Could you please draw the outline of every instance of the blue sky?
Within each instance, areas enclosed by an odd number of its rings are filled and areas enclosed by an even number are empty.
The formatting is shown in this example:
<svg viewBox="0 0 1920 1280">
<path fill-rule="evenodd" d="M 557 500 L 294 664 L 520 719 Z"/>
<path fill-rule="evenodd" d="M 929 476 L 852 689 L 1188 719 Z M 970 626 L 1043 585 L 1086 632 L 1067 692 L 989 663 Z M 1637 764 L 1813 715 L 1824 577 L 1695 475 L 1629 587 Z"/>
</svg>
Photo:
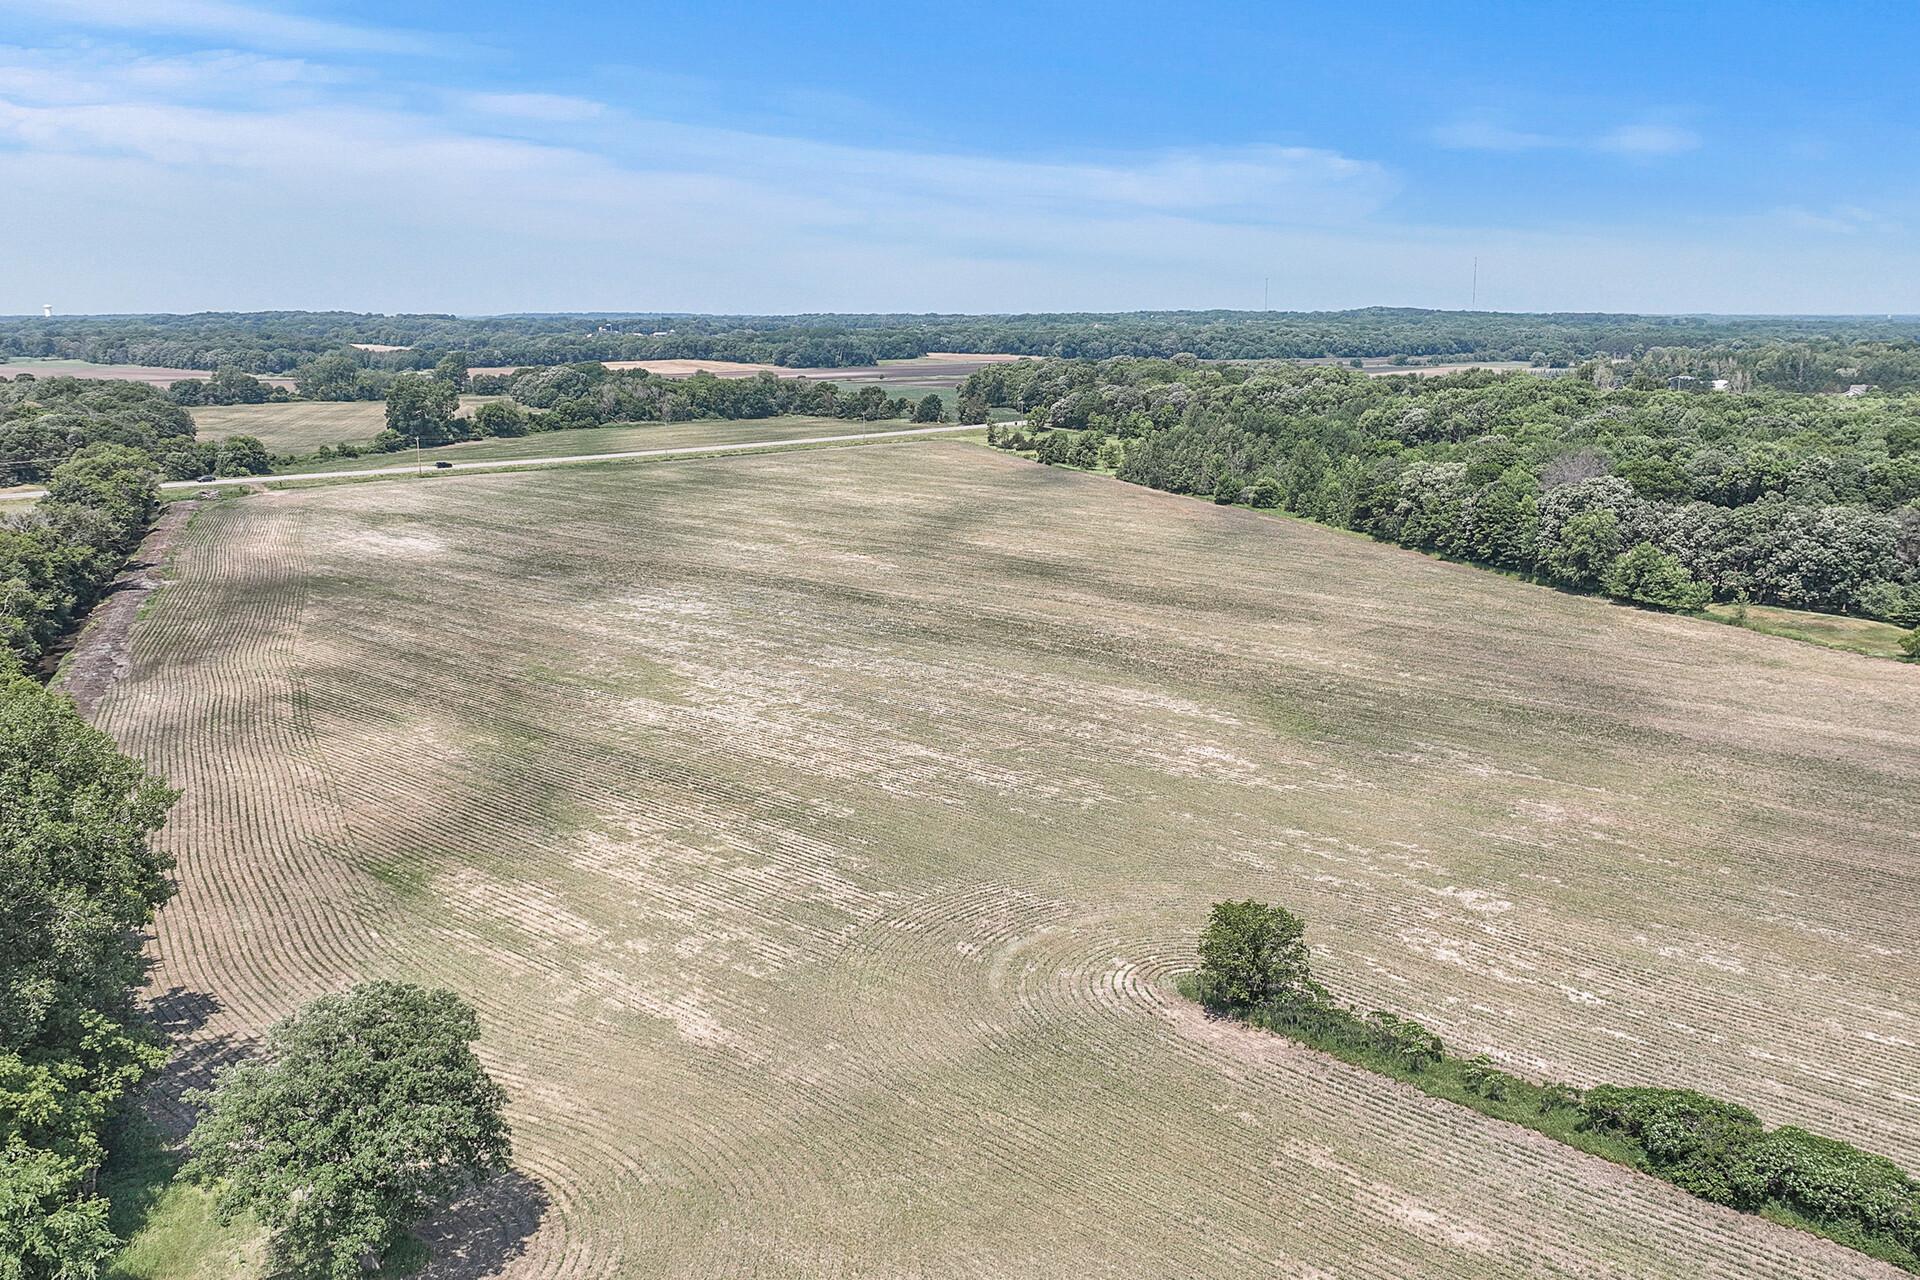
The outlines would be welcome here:
<svg viewBox="0 0 1920 1280">
<path fill-rule="evenodd" d="M 0 0 L 0 313 L 332 307 L 372 310 L 988 311 L 1260 306 L 1264 279 L 1274 308 L 1468 305 L 1477 257 L 1480 305 L 1499 310 L 1920 312 L 1920 106 L 1912 89 L 1920 10 L 1914 3 L 1521 5 L 1087 4 L 378 4 L 357 0 Z"/>
</svg>

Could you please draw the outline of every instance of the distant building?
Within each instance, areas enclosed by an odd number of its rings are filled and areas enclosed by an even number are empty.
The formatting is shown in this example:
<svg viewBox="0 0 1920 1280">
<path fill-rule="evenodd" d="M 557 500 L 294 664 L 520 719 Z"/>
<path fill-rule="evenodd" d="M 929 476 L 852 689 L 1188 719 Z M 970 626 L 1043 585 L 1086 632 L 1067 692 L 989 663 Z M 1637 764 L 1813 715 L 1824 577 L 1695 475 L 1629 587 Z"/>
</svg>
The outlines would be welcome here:
<svg viewBox="0 0 1920 1280">
<path fill-rule="evenodd" d="M 1730 388 L 1730 380 L 1726 378 L 1717 378 L 1712 380 L 1711 387 L 1713 391 L 1720 392 L 1728 391 Z"/>
<path fill-rule="evenodd" d="M 1677 375 L 1669 378 L 1668 383 L 1669 388 L 1674 390 L 1695 391 L 1701 390 L 1703 386 L 1702 379 L 1691 375 Z"/>
<path fill-rule="evenodd" d="M 1851 384 L 1847 388 L 1844 394 L 1850 397 L 1857 397 L 1866 395 L 1871 389 L 1870 384 Z"/>
</svg>

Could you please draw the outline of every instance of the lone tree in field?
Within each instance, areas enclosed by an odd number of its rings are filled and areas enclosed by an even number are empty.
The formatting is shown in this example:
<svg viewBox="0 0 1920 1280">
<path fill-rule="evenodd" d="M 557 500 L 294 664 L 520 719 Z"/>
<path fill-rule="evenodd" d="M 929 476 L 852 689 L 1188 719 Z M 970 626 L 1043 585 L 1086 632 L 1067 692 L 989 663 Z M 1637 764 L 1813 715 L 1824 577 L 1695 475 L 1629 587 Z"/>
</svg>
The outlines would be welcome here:
<svg viewBox="0 0 1920 1280">
<path fill-rule="evenodd" d="M 1312 990 L 1308 951 L 1304 939 L 1306 923 L 1283 908 L 1249 900 L 1214 904 L 1199 946 L 1201 964 L 1197 979 L 1198 995 L 1207 1004 L 1234 1009 L 1246 1009 L 1271 1002 L 1297 999 Z"/>
<path fill-rule="evenodd" d="M 501 1090 L 488 1076 L 469 1047 L 480 1033 L 475 1013 L 455 993 L 399 983 L 376 982 L 315 1001 L 270 1031 L 263 1060 L 229 1069 L 212 1092 L 196 1095 L 208 1109 L 191 1136 L 190 1176 L 222 1180 L 216 1207 L 226 1221 L 249 1209 L 272 1231 L 276 1258 L 293 1276 L 345 1280 L 359 1276 L 364 1258 L 381 1258 L 422 1218 L 471 1184 L 507 1168 L 510 1146 Z"/>
<path fill-rule="evenodd" d="M 945 417 L 944 403 L 937 393 L 928 393 L 916 404 L 913 415 L 913 421 L 924 423 L 935 423 L 943 421 Z"/>
</svg>

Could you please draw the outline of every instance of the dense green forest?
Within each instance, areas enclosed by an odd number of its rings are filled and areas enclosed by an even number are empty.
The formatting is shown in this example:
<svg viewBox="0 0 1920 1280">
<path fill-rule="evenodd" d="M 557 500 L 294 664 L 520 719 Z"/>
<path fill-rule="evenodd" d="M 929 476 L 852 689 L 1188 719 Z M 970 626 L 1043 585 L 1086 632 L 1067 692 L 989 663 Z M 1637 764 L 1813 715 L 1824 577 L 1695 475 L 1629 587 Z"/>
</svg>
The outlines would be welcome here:
<svg viewBox="0 0 1920 1280">
<path fill-rule="evenodd" d="M 142 452 L 166 479 L 189 479 L 205 473 L 224 475 L 258 474 L 268 470 L 268 456 L 258 440 L 241 434 L 216 443 L 196 441 L 193 419 L 175 396 L 139 382 L 62 378 L 0 380 L 0 485 L 44 481 L 64 462 L 94 444 L 117 444 Z"/>
<path fill-rule="evenodd" d="M 590 360 L 704 358 L 765 362 L 792 367 L 847 367 L 941 351 L 1020 354 L 1064 358 L 1167 357 L 1186 352 L 1207 359 L 1410 357 L 1572 363 L 1589 356 L 1634 357 L 1654 349 L 1690 348 L 1717 353 L 1712 360 L 1739 361 L 1777 344 L 1815 344 L 1836 368 L 1859 363 L 1849 352 L 1858 344 L 1890 344 L 1907 367 L 1915 357 L 1920 318 L 1649 316 L 1588 313 L 1526 314 L 1370 308 L 1343 312 L 1143 312 L 1110 314 L 697 316 L 667 314 L 459 317 L 444 315 L 385 316 L 338 312 L 284 312 L 0 319 L 0 356 L 49 357 L 255 373 L 290 373 L 321 354 L 347 354 L 361 366 L 391 369 L 431 368 L 444 354 L 460 353 L 473 365 L 549 365 Z M 372 352 L 351 349 L 355 343 L 410 349 Z"/>
<path fill-rule="evenodd" d="M 1286 511 L 1401 543 L 1659 607 L 1698 609 L 1709 597 L 1869 615 L 1910 627 L 1920 624 L 1920 399 L 1609 389 L 1611 368 L 1597 362 L 1563 378 L 1475 371 L 1429 378 L 1369 378 L 1335 367 L 1211 365 L 1188 358 L 1167 361 L 1039 362 L 998 365 L 974 373 L 960 389 L 963 420 L 993 404 L 1027 412 L 1026 428 L 995 431 L 996 443 L 1033 451 L 1041 461 L 1113 468 L 1121 478 L 1158 488 Z"/>
<path fill-rule="evenodd" d="M 131 549 L 138 543 L 157 511 L 157 476 L 151 456 L 126 444 L 102 442 L 89 445 L 52 470 L 46 497 L 25 513 L 0 516 L 0 652 L 30 662 L 36 658 L 101 596 Z"/>
</svg>

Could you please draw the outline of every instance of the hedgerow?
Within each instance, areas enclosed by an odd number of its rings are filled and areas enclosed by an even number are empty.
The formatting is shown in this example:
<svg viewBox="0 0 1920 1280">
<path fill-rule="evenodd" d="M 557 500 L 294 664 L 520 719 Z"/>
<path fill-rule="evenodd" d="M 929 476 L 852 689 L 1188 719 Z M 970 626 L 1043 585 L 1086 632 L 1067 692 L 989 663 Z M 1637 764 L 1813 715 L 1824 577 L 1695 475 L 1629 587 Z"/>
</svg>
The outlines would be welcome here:
<svg viewBox="0 0 1920 1280">
<path fill-rule="evenodd" d="M 1582 1090 L 1565 1083 L 1531 1081 L 1497 1067 L 1486 1055 L 1464 1057 L 1449 1053 L 1441 1038 L 1417 1022 L 1383 1011 L 1362 1012 L 1338 1000 L 1312 977 L 1302 919 L 1280 907 L 1249 901 L 1216 903 L 1200 945 L 1201 965 L 1179 982 L 1182 992 L 1216 1012 L 1285 1035 L 1338 1057 L 1414 1084 L 1429 1093 L 1547 1134 L 1584 1150 L 1648 1172 L 1700 1198 L 1807 1230 L 1920 1274 L 1920 1184 L 1891 1160 L 1791 1125 L 1770 1129 L 1747 1107 L 1690 1089 L 1601 1084 Z"/>
</svg>

